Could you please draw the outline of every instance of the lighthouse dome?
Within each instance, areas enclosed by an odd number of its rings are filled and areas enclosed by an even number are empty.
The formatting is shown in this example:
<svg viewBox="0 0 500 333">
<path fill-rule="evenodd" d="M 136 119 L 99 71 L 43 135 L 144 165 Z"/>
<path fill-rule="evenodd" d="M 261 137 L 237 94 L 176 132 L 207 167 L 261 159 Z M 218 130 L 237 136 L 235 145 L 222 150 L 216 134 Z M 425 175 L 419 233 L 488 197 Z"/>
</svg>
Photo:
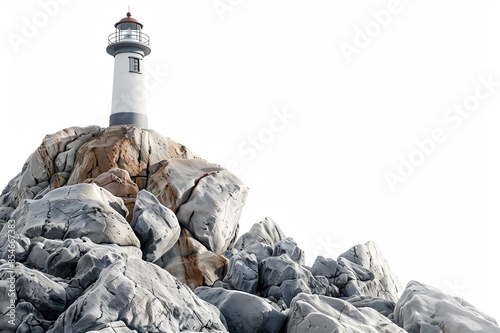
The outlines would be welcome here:
<svg viewBox="0 0 500 333">
<path fill-rule="evenodd" d="M 130 28 L 130 29 L 135 30 L 140 30 L 143 28 L 143 24 L 138 21 L 134 18 L 131 17 L 131 13 L 127 12 L 126 17 L 117 22 L 114 27 L 120 30 L 126 30 Z"/>
</svg>

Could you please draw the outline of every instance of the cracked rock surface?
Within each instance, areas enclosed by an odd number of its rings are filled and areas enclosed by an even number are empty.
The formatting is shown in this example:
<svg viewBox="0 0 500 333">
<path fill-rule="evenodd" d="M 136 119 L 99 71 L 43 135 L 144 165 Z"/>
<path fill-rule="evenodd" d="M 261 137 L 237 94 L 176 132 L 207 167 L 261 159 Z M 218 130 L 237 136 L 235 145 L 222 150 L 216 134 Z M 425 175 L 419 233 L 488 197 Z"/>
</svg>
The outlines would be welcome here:
<svg viewBox="0 0 500 333">
<path fill-rule="evenodd" d="M 466 333 L 481 332 L 496 333 L 500 332 L 500 328 L 494 319 L 483 313 L 462 298 L 456 297 L 452 297 L 433 287 L 414 281 L 410 281 L 407 286 L 397 304 L 395 309 L 394 316 L 395 322 L 410 333 L 421 333 L 430 332 L 442 333 L 455 332 Z"/>
<path fill-rule="evenodd" d="M 9 182 L 0 196 L 0 332 L 93 332 L 110 333 L 167 332 L 280 332 L 411 333 L 500 332 L 497 322 L 462 299 L 452 297 L 434 288 L 415 282 L 410 282 L 404 291 L 380 249 L 372 242 L 354 246 L 334 259 L 320 256 L 306 266 L 304 250 L 268 216 L 239 236 L 239 220 L 248 192 L 246 185 L 228 170 L 197 157 L 184 146 L 154 132 L 130 126 L 90 127 L 73 127 L 46 136 L 40 146 L 27 160 L 20 173 Z"/>
<path fill-rule="evenodd" d="M 131 257 L 117 261 L 103 270 L 96 281 L 57 319 L 53 326 L 48 332 L 87 332 L 99 328 L 108 323 L 122 321 L 128 328 L 141 332 L 173 332 L 178 331 L 217 332 L 225 329 L 224 321 L 216 307 L 198 299 L 191 290 L 160 267 L 137 258 Z"/>
<path fill-rule="evenodd" d="M 209 163 L 201 159 L 171 159 L 160 164 L 157 172 L 150 177 L 147 189 L 157 197 L 161 203 L 176 213 L 180 224 L 185 228 L 210 251 L 221 254 L 233 244 L 237 236 L 238 230 L 238 223 L 243 206 L 246 200 L 248 189 L 239 179 L 228 171 L 217 165 Z"/>
<path fill-rule="evenodd" d="M 390 333 L 402 333 L 407 332 L 371 308 L 357 308 L 353 305 L 341 299 L 315 295 L 300 294 L 293 299 L 288 313 L 287 332 L 295 333 L 308 332 L 337 332 L 360 333 L 375 333 L 379 332 Z"/>
</svg>

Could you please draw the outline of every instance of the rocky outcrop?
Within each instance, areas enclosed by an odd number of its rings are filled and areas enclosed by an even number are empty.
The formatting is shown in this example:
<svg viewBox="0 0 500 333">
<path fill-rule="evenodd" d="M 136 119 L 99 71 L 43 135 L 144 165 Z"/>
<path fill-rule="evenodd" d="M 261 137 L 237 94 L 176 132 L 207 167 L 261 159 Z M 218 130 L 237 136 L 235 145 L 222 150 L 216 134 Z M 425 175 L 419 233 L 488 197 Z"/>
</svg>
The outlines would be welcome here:
<svg viewBox="0 0 500 333">
<path fill-rule="evenodd" d="M 34 199 L 38 194 L 42 195 L 53 189 L 66 185 L 72 185 L 84 182 L 88 179 L 96 178 L 110 170 L 116 168 L 127 171 L 140 190 L 144 189 L 149 175 L 156 172 L 160 161 L 175 158 L 193 158 L 194 154 L 184 146 L 165 137 L 152 130 L 143 129 L 131 126 L 117 126 L 102 128 L 95 126 L 87 127 L 71 127 L 46 136 L 36 151 L 28 158 L 19 174 L 11 180 L 0 196 L 0 204 L 5 212 L 9 212 L 5 207 L 15 208 L 25 199 Z M 6 215 L 2 220 L 6 220 L 10 217 Z"/>
<path fill-rule="evenodd" d="M 338 263 L 355 276 L 355 279 L 349 279 L 340 289 L 345 296 L 360 295 L 371 296 L 390 300 L 396 302 L 402 289 L 401 283 L 395 274 L 391 270 L 387 261 L 382 254 L 379 248 L 372 242 L 355 246 L 339 256 Z"/>
<path fill-rule="evenodd" d="M 28 158 L 19 174 L 11 180 L 0 196 L 0 204 L 5 207 L 16 208 L 21 201 L 25 199 L 32 199 L 38 194 L 53 188 L 57 188 L 66 184 L 68 179 L 74 168 L 76 155 L 82 145 L 96 136 L 103 132 L 99 126 L 90 126 L 82 128 L 78 127 L 73 127 L 62 130 L 54 134 L 46 135 L 42 142 L 36 151 Z"/>
<path fill-rule="evenodd" d="M 435 288 L 412 280 L 408 284 L 401 297 L 398 301 L 394 313 L 394 322 L 410 333 L 423 333 L 427 332 L 438 333 L 458 332 L 463 333 L 483 332 L 494 333 L 500 332 L 500 328 L 495 320 L 477 309 L 466 301 L 457 297 L 452 297 Z"/>
<path fill-rule="evenodd" d="M 139 189 L 145 189 L 149 176 L 157 171 L 159 162 L 170 159 L 181 158 L 193 158 L 194 154 L 184 146 L 164 137 L 152 130 L 143 129 L 131 126 L 112 126 L 101 130 L 98 134 L 81 146 L 75 157 L 75 167 L 68 180 L 69 185 L 81 183 L 90 178 L 95 178 L 109 170 L 115 168 L 126 170 Z"/>
<path fill-rule="evenodd" d="M 401 285 L 377 246 L 371 242 L 354 246 L 336 259 L 318 256 L 311 267 L 304 266 L 304 250 L 270 218 L 265 218 L 239 237 L 239 218 L 249 189 L 236 176 L 219 166 L 195 157 L 187 148 L 152 131 L 128 126 L 115 126 L 103 129 L 98 127 L 70 128 L 48 136 L 27 161 L 21 172 L 7 185 L 0 198 L 0 332 L 217 332 L 419 332 L 500 332 L 496 322 L 462 299 L 450 297 L 436 289 L 414 282 L 410 283 L 400 298 Z"/>
</svg>

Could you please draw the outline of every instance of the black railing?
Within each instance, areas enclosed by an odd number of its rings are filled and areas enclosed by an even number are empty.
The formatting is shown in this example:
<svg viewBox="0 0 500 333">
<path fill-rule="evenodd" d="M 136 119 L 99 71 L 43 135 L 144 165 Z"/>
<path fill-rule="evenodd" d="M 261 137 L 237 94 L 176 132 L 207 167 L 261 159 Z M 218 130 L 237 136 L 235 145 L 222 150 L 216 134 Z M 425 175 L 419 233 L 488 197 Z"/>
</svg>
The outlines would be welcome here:
<svg viewBox="0 0 500 333">
<path fill-rule="evenodd" d="M 148 35 L 140 31 L 134 30 L 120 30 L 117 32 L 113 33 L 109 35 L 108 40 L 108 44 L 111 44 L 123 41 L 129 40 L 133 40 L 144 44 L 149 45 L 150 41 L 150 39 Z"/>
</svg>

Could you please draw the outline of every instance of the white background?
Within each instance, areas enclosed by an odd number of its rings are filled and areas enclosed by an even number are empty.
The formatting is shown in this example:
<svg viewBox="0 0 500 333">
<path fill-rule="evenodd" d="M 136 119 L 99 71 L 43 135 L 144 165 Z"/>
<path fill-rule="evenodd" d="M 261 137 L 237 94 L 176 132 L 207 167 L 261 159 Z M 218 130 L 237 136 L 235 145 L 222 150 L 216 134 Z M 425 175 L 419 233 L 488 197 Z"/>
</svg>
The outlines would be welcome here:
<svg viewBox="0 0 500 333">
<path fill-rule="evenodd" d="M 386 26 L 377 25 L 372 13 L 388 8 L 390 1 L 248 1 L 244 0 L 166 1 L 52 1 L 59 6 L 43 6 L 50 1 L 11 1 L 2 7 L 1 75 L 2 129 L 0 133 L 2 161 L 0 183 L 4 185 L 21 170 L 24 161 L 46 135 L 70 126 L 107 125 L 111 102 L 113 58 L 106 53 L 107 36 L 114 31 L 114 23 L 124 17 L 130 2 L 133 16 L 140 20 L 151 38 L 152 54 L 144 59 L 152 87 L 148 94 L 149 127 L 191 148 L 197 155 L 218 164 L 238 163 L 237 173 L 251 189 L 241 220 L 241 233 L 266 216 L 270 216 L 304 249 L 309 264 L 318 253 L 334 258 L 353 245 L 374 240 L 404 284 L 413 279 L 444 289 L 453 295 L 462 296 L 483 311 L 500 320 L 498 280 L 500 159 L 498 149 L 500 141 L 500 85 L 460 124 L 444 120 L 448 109 L 473 97 L 481 76 L 500 83 L 500 3 L 493 1 L 401 0 Z M 401 158 L 407 159 L 424 155 L 424 161 L 392 191 L 384 176 L 388 172 L 397 173 Z M 447 136 L 428 156 L 418 152 L 416 141 L 428 140 L 437 128 Z M 353 45 L 361 30 L 369 29 L 371 35 L 348 60 L 340 45 Z M 279 131 L 269 132 L 277 109 L 294 115 Z M 258 137 L 259 150 L 250 147 L 251 137 Z M 222 13 L 213 6 L 218 3 L 231 7 Z M 26 31 L 28 24 L 35 24 L 36 31 Z"/>
</svg>

